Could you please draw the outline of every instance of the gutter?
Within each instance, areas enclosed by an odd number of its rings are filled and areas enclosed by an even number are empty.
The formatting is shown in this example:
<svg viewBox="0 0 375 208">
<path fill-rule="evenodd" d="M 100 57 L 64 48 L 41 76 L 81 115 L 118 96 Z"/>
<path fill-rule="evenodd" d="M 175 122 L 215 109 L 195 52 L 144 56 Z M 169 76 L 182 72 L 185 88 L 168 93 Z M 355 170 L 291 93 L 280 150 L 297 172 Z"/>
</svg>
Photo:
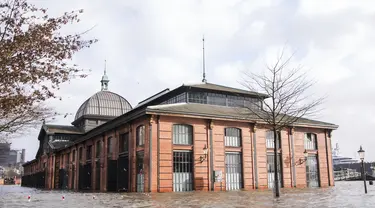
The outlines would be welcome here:
<svg viewBox="0 0 375 208">
<path fill-rule="evenodd" d="M 222 116 L 214 114 L 198 113 L 194 113 L 182 111 L 177 111 L 159 110 L 147 108 L 145 111 L 146 114 L 165 115 L 169 116 L 172 114 L 180 114 L 187 115 L 209 119 L 215 119 L 219 120 L 221 119 L 238 120 L 242 120 L 247 122 L 251 122 L 261 124 L 267 124 L 267 123 L 259 119 L 249 120 L 245 118 L 234 117 L 230 116 Z M 293 126 L 298 127 L 312 127 L 316 128 L 329 129 L 335 130 L 340 126 L 336 125 L 321 125 L 315 124 L 299 123 L 295 123 L 298 124 Z"/>
<path fill-rule="evenodd" d="M 72 144 L 62 148 L 57 149 L 54 151 L 58 152 L 65 149 L 88 140 L 96 136 L 104 133 L 123 124 L 135 119 L 141 116 L 145 115 L 145 109 L 144 109 L 140 111 L 128 116 L 129 117 L 118 117 L 119 119 L 115 120 L 117 119 L 112 120 L 93 129 L 88 132 L 79 139 L 77 140 Z"/>
</svg>

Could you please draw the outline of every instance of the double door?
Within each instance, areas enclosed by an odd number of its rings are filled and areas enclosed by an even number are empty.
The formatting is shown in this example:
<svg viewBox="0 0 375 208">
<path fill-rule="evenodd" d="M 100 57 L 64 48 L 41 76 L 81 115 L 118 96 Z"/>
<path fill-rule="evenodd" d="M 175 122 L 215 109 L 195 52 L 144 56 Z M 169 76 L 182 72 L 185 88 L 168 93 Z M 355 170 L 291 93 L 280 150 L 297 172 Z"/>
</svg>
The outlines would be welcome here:
<svg viewBox="0 0 375 208">
<path fill-rule="evenodd" d="M 311 156 L 311 155 L 307 157 L 306 164 L 306 179 L 307 187 L 319 187 L 319 171 L 317 157 L 316 155 Z"/>
</svg>

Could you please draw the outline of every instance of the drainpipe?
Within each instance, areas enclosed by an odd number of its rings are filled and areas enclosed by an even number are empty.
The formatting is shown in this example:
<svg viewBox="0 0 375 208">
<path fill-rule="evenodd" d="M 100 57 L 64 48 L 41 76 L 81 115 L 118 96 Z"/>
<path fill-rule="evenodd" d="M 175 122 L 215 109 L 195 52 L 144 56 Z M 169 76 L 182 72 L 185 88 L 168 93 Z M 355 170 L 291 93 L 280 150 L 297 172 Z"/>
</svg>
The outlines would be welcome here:
<svg viewBox="0 0 375 208">
<path fill-rule="evenodd" d="M 215 181 L 214 178 L 215 180 L 214 173 L 214 165 L 213 161 L 214 163 L 213 156 L 213 137 L 212 132 L 213 122 L 211 119 L 209 122 L 209 134 L 210 150 L 210 158 L 209 156 L 210 162 L 209 160 L 210 164 L 211 181 L 211 191 L 214 191 L 214 185 Z"/>
<path fill-rule="evenodd" d="M 326 130 L 325 135 L 325 139 L 326 155 L 327 165 L 328 181 L 328 185 L 331 186 L 330 170 L 329 160 L 328 147 L 328 140 L 330 137 L 331 136 L 329 130 Z"/>
<path fill-rule="evenodd" d="M 295 160 L 294 143 L 294 128 L 292 128 L 294 127 L 290 128 L 290 141 L 291 145 L 292 157 L 292 163 L 291 167 L 292 166 L 293 182 L 293 186 L 296 187 L 296 177 Z"/>
<path fill-rule="evenodd" d="M 128 183 L 129 181 L 128 188 L 129 192 L 133 192 L 132 186 L 133 178 L 133 156 L 135 159 L 134 155 L 136 152 L 135 148 L 137 147 L 134 145 L 135 141 L 135 139 L 133 139 L 133 135 L 132 124 L 129 124 L 129 147 L 128 166 L 129 171 L 128 176 Z"/>
<path fill-rule="evenodd" d="M 52 167 L 52 178 L 51 182 L 52 184 L 51 189 L 55 189 L 55 168 L 56 158 L 55 154 L 53 154 L 52 159 L 52 164 L 53 162 Z"/>
<path fill-rule="evenodd" d="M 256 141 L 256 126 L 254 123 L 253 130 L 253 145 L 254 149 L 253 153 L 254 163 L 255 179 L 255 188 L 258 189 L 258 175 L 257 162 L 257 158 Z"/>
<path fill-rule="evenodd" d="M 160 192 L 160 117 L 158 114 L 157 119 L 157 191 Z"/>
<path fill-rule="evenodd" d="M 153 117 L 152 115 L 150 119 L 149 130 L 149 174 L 148 172 L 149 176 L 149 192 L 151 192 L 152 178 L 152 129 Z"/>
</svg>

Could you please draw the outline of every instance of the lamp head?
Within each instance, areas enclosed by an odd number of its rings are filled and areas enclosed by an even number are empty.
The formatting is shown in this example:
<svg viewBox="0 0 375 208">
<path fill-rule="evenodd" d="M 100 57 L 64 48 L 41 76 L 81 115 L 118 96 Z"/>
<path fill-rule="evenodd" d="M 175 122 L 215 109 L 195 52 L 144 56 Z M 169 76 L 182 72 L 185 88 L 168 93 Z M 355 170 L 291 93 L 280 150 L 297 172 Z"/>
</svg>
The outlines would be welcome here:
<svg viewBox="0 0 375 208">
<path fill-rule="evenodd" d="M 358 151 L 359 157 L 362 161 L 364 160 L 365 152 L 362 148 L 362 146 L 360 146 L 360 150 Z"/>
</svg>

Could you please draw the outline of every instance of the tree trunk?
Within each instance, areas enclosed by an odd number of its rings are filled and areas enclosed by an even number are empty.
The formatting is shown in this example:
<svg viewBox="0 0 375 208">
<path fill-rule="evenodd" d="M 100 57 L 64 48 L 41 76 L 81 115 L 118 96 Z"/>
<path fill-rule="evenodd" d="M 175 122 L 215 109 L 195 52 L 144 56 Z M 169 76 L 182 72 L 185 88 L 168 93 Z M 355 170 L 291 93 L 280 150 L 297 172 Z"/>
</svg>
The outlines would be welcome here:
<svg viewBox="0 0 375 208">
<path fill-rule="evenodd" d="M 273 128 L 274 140 L 274 167 L 275 173 L 274 171 L 275 177 L 274 176 L 275 188 L 275 195 L 276 197 L 280 197 L 280 189 L 278 181 L 278 150 L 278 140 L 277 135 L 276 128 Z"/>
</svg>

